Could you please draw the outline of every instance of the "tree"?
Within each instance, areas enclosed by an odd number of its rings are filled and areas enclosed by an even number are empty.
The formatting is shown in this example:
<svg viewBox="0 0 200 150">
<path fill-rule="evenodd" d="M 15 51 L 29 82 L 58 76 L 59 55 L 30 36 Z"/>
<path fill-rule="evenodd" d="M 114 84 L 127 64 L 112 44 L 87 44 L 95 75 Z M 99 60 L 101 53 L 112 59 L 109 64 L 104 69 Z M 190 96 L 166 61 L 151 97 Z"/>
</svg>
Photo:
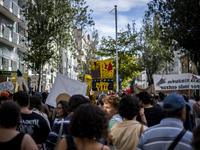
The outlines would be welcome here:
<svg viewBox="0 0 200 150">
<path fill-rule="evenodd" d="M 84 81 L 85 75 L 91 75 L 91 63 L 89 63 L 93 60 L 97 60 L 98 59 L 96 55 L 95 54 L 95 53 L 97 50 L 99 42 L 99 35 L 98 31 L 94 29 L 91 33 L 91 35 L 90 42 L 85 50 L 86 50 L 86 53 L 85 57 L 86 61 L 82 63 L 82 65 L 79 70 L 79 79 L 82 81 Z"/>
<path fill-rule="evenodd" d="M 146 12 L 145 16 L 155 16 L 159 17 L 162 21 L 162 25 L 160 25 L 161 30 L 165 33 L 170 33 L 168 34 L 163 34 L 163 38 L 168 39 L 172 39 L 176 41 L 177 48 L 183 49 L 181 50 L 184 51 L 189 51 L 190 55 L 190 57 L 195 64 L 196 64 L 199 75 L 200 73 L 199 59 L 200 55 L 200 18 L 200 13 L 199 0 L 165 0 L 167 1 L 159 0 L 152 0 L 152 1 L 148 3 L 149 10 Z"/>
<path fill-rule="evenodd" d="M 163 40 L 162 37 L 162 30 L 160 30 L 160 21 L 158 18 L 154 17 L 153 19 L 149 18 L 144 18 L 143 23 L 143 27 L 141 33 L 141 38 L 142 42 L 140 42 L 142 47 L 143 47 L 142 54 L 142 55 L 139 62 L 146 70 L 148 82 L 149 82 L 149 85 L 153 84 L 153 74 L 160 72 L 163 73 L 166 71 L 166 75 L 170 68 L 167 66 L 172 66 L 174 62 L 174 55 L 172 50 L 173 48 L 173 42 L 171 39 L 167 39 Z"/>
<path fill-rule="evenodd" d="M 125 87 L 128 83 L 127 81 L 128 81 L 134 77 L 135 73 L 136 72 L 140 72 L 142 68 L 138 64 L 138 56 L 137 58 L 138 53 L 137 53 L 141 48 L 137 43 L 137 39 L 138 35 L 135 29 L 135 24 L 133 21 L 132 25 L 128 24 L 125 29 L 126 30 L 121 30 L 118 34 L 118 59 L 119 65 L 118 70 L 119 68 L 119 74 L 121 74 L 121 78 L 123 79 L 122 85 Z M 97 55 L 102 57 L 106 57 L 106 59 L 110 59 L 113 60 L 113 67 L 116 71 L 115 63 L 116 65 L 116 40 L 111 37 L 103 37 L 101 41 L 101 45 L 99 49 L 96 53 Z"/>
<path fill-rule="evenodd" d="M 36 0 L 34 1 L 29 1 L 23 6 L 23 10 L 25 18 L 28 22 L 28 30 L 27 28 L 28 38 L 27 36 L 29 42 L 26 45 L 27 49 L 24 55 L 24 60 L 26 61 L 28 68 L 36 71 L 39 75 L 38 83 L 38 87 L 37 91 L 39 91 L 41 81 L 41 74 L 42 66 L 46 63 L 53 64 L 57 64 L 61 60 L 58 52 L 60 48 L 66 48 L 70 46 L 72 48 L 75 44 L 73 37 L 73 25 L 79 26 L 83 28 L 88 24 L 93 25 L 93 21 L 89 14 L 87 15 L 88 6 L 85 6 L 85 0 L 71 0 L 67 1 L 63 0 Z"/>
</svg>

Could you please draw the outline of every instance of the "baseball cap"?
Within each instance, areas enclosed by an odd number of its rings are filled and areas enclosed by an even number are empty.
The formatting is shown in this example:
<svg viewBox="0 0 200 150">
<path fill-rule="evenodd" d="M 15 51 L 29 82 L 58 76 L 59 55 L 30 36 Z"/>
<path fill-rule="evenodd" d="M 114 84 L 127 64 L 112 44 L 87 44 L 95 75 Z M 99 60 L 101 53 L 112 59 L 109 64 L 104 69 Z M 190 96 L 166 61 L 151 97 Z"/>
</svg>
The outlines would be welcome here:
<svg viewBox="0 0 200 150">
<path fill-rule="evenodd" d="M 9 98 L 7 97 L 9 97 L 9 93 L 5 91 L 2 91 L 1 93 L 1 97 Z"/>
<path fill-rule="evenodd" d="M 183 96 L 176 93 L 171 93 L 173 94 L 170 94 L 164 98 L 163 105 L 163 110 L 166 111 L 170 111 L 179 110 L 186 106 L 186 101 L 185 101 Z M 170 104 L 167 106 L 173 106 L 171 107 L 167 107 L 169 108 L 165 107 L 168 105 L 166 104 Z"/>
<path fill-rule="evenodd" d="M 62 93 L 58 95 L 56 99 L 56 104 L 60 101 L 65 101 L 69 102 L 69 100 L 71 96 L 66 93 Z"/>
</svg>

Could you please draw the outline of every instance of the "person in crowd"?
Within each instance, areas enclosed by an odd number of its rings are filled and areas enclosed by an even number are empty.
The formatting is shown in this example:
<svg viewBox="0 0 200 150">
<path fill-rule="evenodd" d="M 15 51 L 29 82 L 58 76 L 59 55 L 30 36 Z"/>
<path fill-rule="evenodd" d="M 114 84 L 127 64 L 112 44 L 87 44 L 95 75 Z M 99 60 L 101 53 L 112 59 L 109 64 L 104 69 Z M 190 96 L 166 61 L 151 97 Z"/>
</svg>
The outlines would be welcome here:
<svg viewBox="0 0 200 150">
<path fill-rule="evenodd" d="M 147 129 L 148 127 L 144 125 L 137 121 L 136 122 L 136 117 L 138 114 L 141 108 L 139 101 L 136 98 L 136 97 L 130 95 L 126 95 L 122 97 L 119 104 L 118 111 L 121 117 L 125 118 L 124 122 L 116 122 L 113 126 L 111 130 L 111 133 L 113 145 L 115 145 L 118 150 L 135 150 L 138 144 L 140 138 L 143 131 Z M 139 114 L 141 115 L 145 117 L 145 115 L 143 114 Z"/>
<path fill-rule="evenodd" d="M 151 127 L 145 130 L 142 134 L 137 147 L 137 150 L 159 150 L 168 149 L 178 136 L 181 132 L 183 135 L 180 139 L 176 144 L 174 148 L 172 146 L 172 149 L 177 150 L 188 150 L 192 149 L 191 145 L 190 145 L 192 141 L 192 133 L 189 131 L 185 130 L 183 124 L 185 121 L 186 114 L 186 110 L 185 105 L 186 107 L 186 102 L 183 97 L 183 96 L 176 93 L 172 93 L 165 97 L 164 101 L 163 102 L 163 110 L 165 118 L 157 125 Z"/>
<path fill-rule="evenodd" d="M 191 94 L 188 104 L 189 105 L 191 109 L 190 113 L 190 117 L 189 130 L 192 131 L 195 126 L 195 123 L 193 121 L 193 105 L 197 102 L 195 102 L 193 94 L 192 96 Z"/>
<path fill-rule="evenodd" d="M 103 108 L 106 113 L 106 117 L 107 117 L 109 121 L 108 126 L 109 124 L 109 132 L 107 138 L 104 139 L 108 142 L 107 145 L 113 150 L 117 149 L 113 146 L 112 142 L 112 138 L 110 134 L 110 131 L 113 126 L 116 122 L 123 122 L 123 121 L 122 117 L 118 114 L 118 105 L 120 100 L 118 96 L 114 95 L 110 95 L 103 99 L 103 104 L 104 102 Z"/>
<path fill-rule="evenodd" d="M 66 137 L 69 133 L 69 124 L 71 119 L 73 115 L 73 113 L 79 106 L 88 102 L 86 98 L 84 96 L 80 95 L 74 95 L 71 97 L 67 94 L 66 93 L 62 93 L 57 97 L 56 101 L 58 105 L 57 106 L 57 111 L 56 115 L 57 119 L 55 119 L 52 129 L 52 130 L 49 135 L 47 139 L 46 146 L 47 149 L 50 150 L 54 148 L 55 147 L 57 138 L 62 121 L 63 117 L 64 118 L 63 127 L 62 137 Z M 67 105 L 66 105 L 67 103 L 69 104 Z M 69 101 L 69 103 L 67 102 Z"/>
<path fill-rule="evenodd" d="M 44 92 L 42 94 L 42 103 L 46 104 L 45 103 L 48 96 L 48 93 Z"/>
<path fill-rule="evenodd" d="M 0 104 L 2 104 L 9 99 L 9 93 L 6 91 L 2 91 L 1 94 L 1 103 Z"/>
<path fill-rule="evenodd" d="M 165 97 L 165 94 L 161 92 L 159 92 L 158 97 L 158 101 L 156 105 L 157 106 L 162 108 L 163 105 L 163 101 Z"/>
<path fill-rule="evenodd" d="M 151 94 L 151 98 L 150 101 L 151 99 L 150 103 L 152 106 L 156 106 L 157 102 L 155 98 L 155 95 L 153 94 Z"/>
<path fill-rule="evenodd" d="M 186 107 L 185 105 L 186 111 L 186 118 L 184 123 L 184 127 L 187 131 L 189 128 L 190 113 L 191 109 L 188 103 L 189 101 L 188 97 L 184 94 L 181 96 L 183 96 L 185 101 L 186 101 Z"/>
<path fill-rule="evenodd" d="M 20 120 L 20 114 L 21 114 L 19 106 L 14 102 L 12 101 L 7 101 L 3 103 L 0 109 L 0 149 L 3 150 L 38 150 L 37 146 L 32 138 L 27 134 L 21 133 L 17 131 L 16 130 L 18 124 Z"/>
<path fill-rule="evenodd" d="M 74 112 L 74 113 L 71 119 L 70 126 L 70 134 L 71 136 L 68 136 L 60 141 L 58 148 L 58 150 L 64 150 L 72 148 L 70 147 L 75 147 L 79 150 L 108 150 L 110 149 L 106 146 L 94 140 L 94 139 L 98 139 L 107 135 L 108 129 L 107 119 L 105 116 L 105 112 L 100 108 L 94 105 L 90 104 L 85 104 L 81 106 Z"/>
<path fill-rule="evenodd" d="M 145 91 L 138 93 L 138 97 L 142 106 L 144 109 L 144 113 L 147 121 L 148 127 L 150 127 L 154 125 L 159 124 L 160 122 L 164 117 L 163 113 L 161 108 L 154 106 L 153 107 L 150 103 L 151 99 L 151 95 L 146 91 Z M 141 116 L 138 115 L 137 119 L 140 123 L 141 121 Z"/>
<path fill-rule="evenodd" d="M 15 93 L 14 92 L 13 99 L 19 106 L 21 110 L 21 120 L 18 126 L 17 130 L 22 133 L 26 133 L 30 135 L 36 143 L 37 144 L 39 149 L 44 149 L 46 140 L 50 131 L 49 127 L 46 120 L 40 115 L 37 114 L 28 109 L 29 99 L 29 98 L 26 92 L 22 91 L 19 91 Z"/>
<path fill-rule="evenodd" d="M 135 96 L 135 91 L 131 91 L 131 94 L 129 95 Z"/>
<path fill-rule="evenodd" d="M 47 114 L 48 117 L 50 117 L 49 114 L 49 109 L 47 105 L 43 103 L 42 102 L 42 94 L 41 93 L 37 93 L 33 96 L 36 96 L 40 98 L 40 101 L 42 105 L 42 111 L 46 114 Z"/>
<path fill-rule="evenodd" d="M 101 108 L 102 107 L 103 107 L 104 104 L 102 100 L 107 97 L 107 94 L 103 93 L 102 95 L 101 93 L 98 97 L 98 102 Z"/>
<path fill-rule="evenodd" d="M 200 125 L 198 125 L 195 129 L 194 127 L 193 134 L 193 139 L 191 144 L 194 149 L 196 150 L 200 150 L 200 133 L 199 135 L 200 131 Z"/>
<path fill-rule="evenodd" d="M 196 102 L 193 106 L 193 121 L 196 125 L 196 127 L 199 123 L 200 125 L 200 116 L 198 115 L 198 111 L 200 108 L 199 109 L 200 105 L 200 97 L 199 96 L 195 96 L 195 100 Z"/>
<path fill-rule="evenodd" d="M 48 117 L 42 110 L 42 104 L 39 97 L 35 96 L 31 96 L 33 97 L 30 97 L 29 108 L 31 111 L 36 113 L 42 116 L 47 122 L 50 130 L 51 130 L 50 121 L 49 123 Z"/>
</svg>

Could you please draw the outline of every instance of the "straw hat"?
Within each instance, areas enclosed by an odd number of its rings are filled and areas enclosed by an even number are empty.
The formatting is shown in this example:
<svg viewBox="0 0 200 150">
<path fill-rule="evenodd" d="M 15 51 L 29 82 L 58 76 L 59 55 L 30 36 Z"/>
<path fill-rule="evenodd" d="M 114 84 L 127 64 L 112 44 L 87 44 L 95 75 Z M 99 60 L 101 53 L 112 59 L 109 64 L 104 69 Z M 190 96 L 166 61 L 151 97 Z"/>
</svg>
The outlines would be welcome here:
<svg viewBox="0 0 200 150">
<path fill-rule="evenodd" d="M 65 101 L 69 102 L 69 100 L 71 96 L 66 93 L 62 93 L 58 95 L 56 99 L 56 104 L 60 101 Z"/>
</svg>

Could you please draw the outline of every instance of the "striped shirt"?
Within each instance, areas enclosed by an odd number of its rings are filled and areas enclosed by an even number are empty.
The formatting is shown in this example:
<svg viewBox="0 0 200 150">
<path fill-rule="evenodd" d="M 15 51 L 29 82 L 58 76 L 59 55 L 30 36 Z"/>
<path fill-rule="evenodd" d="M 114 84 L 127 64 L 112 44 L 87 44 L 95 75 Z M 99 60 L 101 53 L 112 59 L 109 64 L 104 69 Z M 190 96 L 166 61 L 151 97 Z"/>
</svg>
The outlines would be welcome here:
<svg viewBox="0 0 200 150">
<path fill-rule="evenodd" d="M 183 123 L 181 120 L 173 118 L 168 118 L 161 120 L 160 124 L 153 126 L 149 128 L 143 132 L 139 141 L 139 143 L 136 150 L 167 150 L 171 144 L 178 135 L 182 130 L 184 127 L 183 128 Z M 187 131 L 177 145 L 174 150 L 189 150 L 193 149 L 190 144 L 191 144 L 192 140 L 192 133 L 189 131 Z"/>
</svg>

